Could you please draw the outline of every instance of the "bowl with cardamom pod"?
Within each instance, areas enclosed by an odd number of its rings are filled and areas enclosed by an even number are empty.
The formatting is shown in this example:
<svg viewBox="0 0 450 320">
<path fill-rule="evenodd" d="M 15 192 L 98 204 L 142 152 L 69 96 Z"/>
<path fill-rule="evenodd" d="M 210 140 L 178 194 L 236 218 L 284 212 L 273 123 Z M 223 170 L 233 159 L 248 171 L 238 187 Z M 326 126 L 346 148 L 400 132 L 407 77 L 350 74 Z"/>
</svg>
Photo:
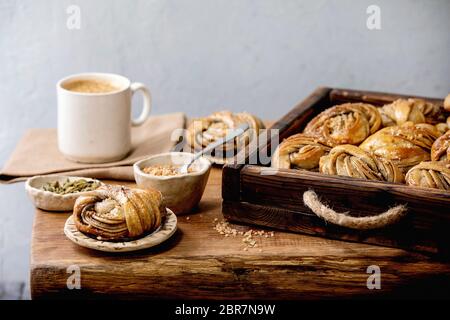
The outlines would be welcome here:
<svg viewBox="0 0 450 320">
<path fill-rule="evenodd" d="M 43 176 L 35 176 L 26 180 L 25 187 L 27 193 L 33 203 L 38 208 L 47 211 L 72 211 L 76 199 L 80 196 L 87 196 L 103 184 L 99 180 L 83 177 L 56 175 L 47 175 Z"/>
</svg>

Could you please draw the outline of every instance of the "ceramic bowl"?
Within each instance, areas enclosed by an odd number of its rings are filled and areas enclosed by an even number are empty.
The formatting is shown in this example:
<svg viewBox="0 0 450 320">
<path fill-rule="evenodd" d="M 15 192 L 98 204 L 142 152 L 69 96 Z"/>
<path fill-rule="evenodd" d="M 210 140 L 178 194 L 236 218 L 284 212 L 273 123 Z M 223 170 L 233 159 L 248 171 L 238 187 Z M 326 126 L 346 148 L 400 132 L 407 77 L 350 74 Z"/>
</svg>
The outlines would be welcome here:
<svg viewBox="0 0 450 320">
<path fill-rule="evenodd" d="M 135 178 L 138 186 L 142 188 L 153 188 L 159 190 L 164 196 L 166 206 L 176 214 L 190 213 L 199 202 L 203 194 L 210 172 L 211 166 L 211 162 L 207 159 L 203 157 L 195 161 L 191 167 L 194 172 L 172 176 L 159 176 L 147 174 L 142 171 L 145 167 L 157 165 L 169 165 L 180 166 L 190 161 L 195 156 L 191 153 L 177 152 L 170 152 L 152 156 L 146 159 L 136 162 L 133 166 Z"/>
<path fill-rule="evenodd" d="M 25 188 L 30 198 L 35 206 L 40 209 L 48 211 L 72 211 L 76 199 L 80 196 L 85 196 L 91 194 L 92 191 L 73 193 L 62 195 L 47 191 L 42 190 L 42 188 L 46 183 L 56 181 L 63 183 L 68 179 L 71 181 L 83 179 L 90 181 L 95 181 L 103 185 L 100 181 L 93 179 L 81 177 L 54 175 L 47 175 L 45 176 L 35 176 L 27 180 L 25 184 Z"/>
</svg>

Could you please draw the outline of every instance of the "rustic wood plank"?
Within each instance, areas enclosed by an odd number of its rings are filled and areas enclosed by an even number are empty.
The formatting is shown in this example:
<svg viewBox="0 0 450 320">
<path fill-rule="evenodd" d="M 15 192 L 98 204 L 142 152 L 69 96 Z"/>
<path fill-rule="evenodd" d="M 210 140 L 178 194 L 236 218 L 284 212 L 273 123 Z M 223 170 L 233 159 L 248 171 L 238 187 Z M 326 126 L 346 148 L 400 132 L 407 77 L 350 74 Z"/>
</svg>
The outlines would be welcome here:
<svg viewBox="0 0 450 320">
<path fill-rule="evenodd" d="M 443 104 L 443 98 L 435 98 L 425 97 L 413 95 L 409 95 L 389 93 L 370 91 L 352 90 L 348 89 L 334 89 L 330 91 L 330 100 L 332 104 L 335 104 L 349 102 L 364 102 L 379 106 L 389 103 L 397 99 L 401 99 L 416 98 L 424 99 L 439 105 Z"/>
<path fill-rule="evenodd" d="M 419 254 L 415 254 L 398 249 L 392 249 L 282 232 L 275 232 L 275 236 L 258 240 L 258 247 L 243 251 L 242 237 L 224 237 L 213 230 L 214 219 L 222 219 L 220 194 L 221 184 L 221 170 L 214 168 L 197 213 L 179 217 L 179 230 L 174 237 L 159 247 L 134 253 L 114 254 L 102 253 L 79 247 L 68 240 L 63 233 L 63 225 L 69 213 L 49 213 L 37 210 L 33 230 L 31 256 L 31 290 L 33 299 L 94 298 L 142 299 L 155 298 L 219 299 L 227 298 L 234 299 L 252 298 L 269 299 L 310 299 L 338 297 L 448 297 L 450 293 L 450 265 Z M 371 265 L 379 265 L 382 273 L 381 290 L 370 290 L 366 288 L 367 268 Z M 66 284 L 69 265 L 78 265 L 81 269 L 81 290 L 68 290 Z M 244 231 L 251 227 L 234 226 Z"/>
</svg>

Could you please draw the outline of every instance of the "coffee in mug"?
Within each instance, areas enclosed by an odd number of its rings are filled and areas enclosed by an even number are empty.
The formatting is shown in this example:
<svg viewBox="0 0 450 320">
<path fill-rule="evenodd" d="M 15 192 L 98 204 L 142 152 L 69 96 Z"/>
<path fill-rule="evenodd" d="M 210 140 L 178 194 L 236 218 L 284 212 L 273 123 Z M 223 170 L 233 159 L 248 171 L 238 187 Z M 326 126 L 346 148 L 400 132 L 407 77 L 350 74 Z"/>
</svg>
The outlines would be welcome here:
<svg viewBox="0 0 450 320">
<path fill-rule="evenodd" d="M 68 83 L 63 86 L 67 90 L 76 92 L 93 93 L 107 93 L 120 90 L 119 88 L 111 83 L 106 81 L 95 79 L 90 80 L 76 80 Z"/>
<path fill-rule="evenodd" d="M 151 97 L 150 92 L 142 83 L 131 83 L 129 79 L 119 75 L 103 73 L 84 73 L 70 76 L 59 81 L 57 85 L 58 111 L 58 148 L 65 157 L 76 162 L 91 163 L 102 163 L 120 160 L 125 157 L 131 151 L 131 126 L 141 125 L 148 117 L 151 107 Z M 141 115 L 136 119 L 131 119 L 131 103 L 132 95 L 137 91 L 141 91 L 144 98 L 144 105 Z"/>
</svg>

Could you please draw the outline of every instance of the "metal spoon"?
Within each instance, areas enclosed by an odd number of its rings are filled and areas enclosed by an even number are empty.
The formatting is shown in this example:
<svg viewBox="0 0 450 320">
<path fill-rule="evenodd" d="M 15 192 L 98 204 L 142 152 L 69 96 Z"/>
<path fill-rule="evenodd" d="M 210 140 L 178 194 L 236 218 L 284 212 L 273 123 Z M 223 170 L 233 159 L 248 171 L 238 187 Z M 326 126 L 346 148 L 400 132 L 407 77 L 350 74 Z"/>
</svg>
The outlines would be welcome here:
<svg viewBox="0 0 450 320">
<path fill-rule="evenodd" d="M 239 136 L 249 129 L 249 125 L 248 123 L 244 123 L 237 128 L 228 133 L 225 137 L 221 138 L 210 144 L 206 147 L 200 151 L 194 154 L 194 157 L 187 163 L 180 167 L 179 171 L 182 175 L 188 173 L 188 170 L 191 165 L 199 158 L 203 155 L 210 152 L 220 146 L 224 144 L 229 142 L 235 138 Z"/>
</svg>

